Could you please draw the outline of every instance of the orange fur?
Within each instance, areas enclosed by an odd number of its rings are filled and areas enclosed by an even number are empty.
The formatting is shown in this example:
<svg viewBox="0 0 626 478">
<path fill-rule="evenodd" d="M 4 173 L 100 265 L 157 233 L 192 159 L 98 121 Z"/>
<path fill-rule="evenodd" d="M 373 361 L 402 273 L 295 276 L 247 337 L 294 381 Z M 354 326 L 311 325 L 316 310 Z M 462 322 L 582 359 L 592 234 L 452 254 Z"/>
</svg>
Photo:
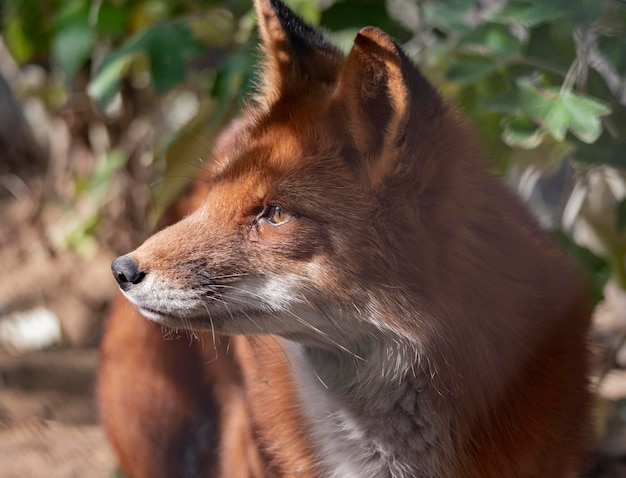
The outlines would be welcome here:
<svg viewBox="0 0 626 478">
<path fill-rule="evenodd" d="M 473 131 L 443 99 L 390 38 L 375 28 L 363 28 L 346 58 L 276 0 L 255 0 L 266 59 L 262 90 L 257 102 L 221 140 L 199 182 L 171 208 L 162 229 L 132 253 L 116 260 L 112 268 L 126 296 L 150 319 L 172 327 L 195 329 L 201 341 L 162 340 L 161 331 L 120 300 L 115 305 L 103 345 L 99 390 L 103 423 L 129 477 L 176 476 L 236 477 L 283 476 L 571 477 L 581 469 L 587 434 L 588 407 L 586 342 L 589 316 L 583 287 L 576 272 L 514 197 L 487 172 Z M 286 220 L 277 224 L 270 219 L 277 207 Z"/>
</svg>

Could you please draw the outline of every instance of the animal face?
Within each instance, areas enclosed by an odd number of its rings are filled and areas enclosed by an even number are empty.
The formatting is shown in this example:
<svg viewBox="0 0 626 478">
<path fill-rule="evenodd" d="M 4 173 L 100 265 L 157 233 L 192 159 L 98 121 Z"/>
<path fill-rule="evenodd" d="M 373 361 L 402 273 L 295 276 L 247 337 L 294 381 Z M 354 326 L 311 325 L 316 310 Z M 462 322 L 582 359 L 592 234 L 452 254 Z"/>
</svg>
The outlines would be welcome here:
<svg viewBox="0 0 626 478">
<path fill-rule="evenodd" d="M 375 28 L 362 29 L 347 57 L 278 2 L 258 2 L 260 29 L 265 59 L 260 91 L 253 104 L 216 149 L 202 179 L 206 182 L 204 202 L 193 214 L 148 239 L 139 249 L 113 262 L 113 272 L 127 298 L 148 318 L 172 327 L 213 330 L 223 333 L 274 333 L 308 342 L 326 341 L 338 332 L 354 341 L 376 329 L 398 326 L 375 318 L 382 303 L 398 301 L 389 291 L 418 287 L 428 278 L 426 262 L 431 255 L 424 218 L 435 222 L 438 210 L 457 199 L 453 188 L 438 200 L 433 199 L 445 185 L 437 175 L 453 168 L 458 155 L 471 153 L 463 125 L 390 37 Z"/>
</svg>

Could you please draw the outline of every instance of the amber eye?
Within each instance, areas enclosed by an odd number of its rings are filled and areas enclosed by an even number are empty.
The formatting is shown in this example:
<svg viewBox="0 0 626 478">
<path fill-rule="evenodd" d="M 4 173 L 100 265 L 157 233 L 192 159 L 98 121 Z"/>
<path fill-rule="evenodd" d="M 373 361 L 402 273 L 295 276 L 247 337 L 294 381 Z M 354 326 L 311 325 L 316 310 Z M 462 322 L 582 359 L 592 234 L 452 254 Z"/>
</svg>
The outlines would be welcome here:
<svg viewBox="0 0 626 478">
<path fill-rule="evenodd" d="M 279 206 L 270 206 L 267 210 L 267 217 L 270 223 L 276 225 L 280 225 L 285 223 L 291 220 L 294 216 L 293 214 L 283 208 Z"/>
</svg>

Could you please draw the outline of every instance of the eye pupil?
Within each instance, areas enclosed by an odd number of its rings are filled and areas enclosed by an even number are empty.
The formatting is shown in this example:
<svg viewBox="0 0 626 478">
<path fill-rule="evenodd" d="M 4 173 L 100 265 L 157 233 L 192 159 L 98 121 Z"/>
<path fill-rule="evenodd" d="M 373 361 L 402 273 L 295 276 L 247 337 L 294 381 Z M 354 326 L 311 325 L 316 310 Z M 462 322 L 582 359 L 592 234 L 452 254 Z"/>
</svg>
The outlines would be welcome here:
<svg viewBox="0 0 626 478">
<path fill-rule="evenodd" d="M 271 223 L 276 224 L 282 224 L 288 221 L 292 218 L 292 214 L 287 211 L 279 206 L 271 206 L 268 212 L 268 217 Z"/>
</svg>

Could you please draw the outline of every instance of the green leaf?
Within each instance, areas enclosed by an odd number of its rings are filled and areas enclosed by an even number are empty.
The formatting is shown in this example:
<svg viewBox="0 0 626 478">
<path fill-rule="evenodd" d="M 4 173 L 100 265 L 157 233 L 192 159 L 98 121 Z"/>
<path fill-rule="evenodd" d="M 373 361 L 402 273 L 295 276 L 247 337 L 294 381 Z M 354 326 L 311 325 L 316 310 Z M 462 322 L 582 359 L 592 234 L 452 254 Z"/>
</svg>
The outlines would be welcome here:
<svg viewBox="0 0 626 478">
<path fill-rule="evenodd" d="M 467 18 L 469 12 L 477 7 L 475 0 L 449 0 L 444 2 L 432 2 L 425 3 L 423 10 L 425 18 L 431 23 L 446 30 L 463 30 L 468 29 Z"/>
<path fill-rule="evenodd" d="M 212 160 L 210 146 L 214 144 L 215 139 L 230 116 L 221 114 L 216 111 L 216 103 L 209 98 L 204 98 L 201 102 L 195 116 L 179 129 L 167 137 L 159 147 L 159 156 L 164 160 L 164 169 L 163 176 L 165 180 L 151 186 L 151 194 L 153 198 L 148 222 L 151 226 L 156 224 L 168 206 L 181 195 L 183 189 L 189 182 L 189 178 L 195 178 Z"/>
<path fill-rule="evenodd" d="M 566 136 L 569 131 L 583 142 L 592 143 L 598 139 L 602 132 L 602 124 L 600 118 L 610 113 L 611 109 L 604 103 L 587 95 L 571 91 L 563 91 L 555 87 L 539 87 L 526 78 L 517 81 L 518 88 L 516 93 L 496 94 L 486 98 L 484 103 L 487 108 L 495 112 L 513 114 L 541 125 L 543 130 L 547 132 L 558 141 L 564 141 Z M 514 133 L 513 138 L 518 138 Z"/>
<path fill-rule="evenodd" d="M 233 98 L 240 98 L 248 92 L 250 87 L 250 80 L 253 73 L 253 68 L 251 60 L 251 51 L 245 50 L 229 56 L 224 60 L 217 73 L 211 94 L 218 101 L 217 110 L 219 111 L 229 105 Z"/>
<path fill-rule="evenodd" d="M 539 171 L 544 176 L 551 176 L 556 173 L 564 161 L 570 158 L 574 148 L 569 142 L 559 142 L 549 136 L 544 136 L 540 145 L 536 148 L 530 149 L 515 148 L 511 156 L 511 163 L 520 165 L 524 167 L 532 166 L 534 170 Z"/>
<path fill-rule="evenodd" d="M 597 99 L 581 93 L 575 92 L 568 92 L 564 94 L 572 112 L 575 108 L 577 112 L 584 115 L 605 116 L 611 113 L 611 109 L 609 105 Z"/>
<path fill-rule="evenodd" d="M 523 78 L 517 81 L 518 92 L 517 101 L 517 106 L 523 115 L 534 120 L 541 120 L 547 116 L 553 105 L 554 101 L 558 96 L 559 88 L 546 88 L 540 89 L 529 79 Z"/>
<path fill-rule="evenodd" d="M 561 84 L 576 56 L 576 49 L 573 37 L 572 24 L 565 17 L 554 21 L 536 26 L 528 30 L 528 37 L 522 59 L 527 64 L 532 67 L 534 71 L 539 72 L 548 81 L 552 80 L 552 84 Z"/>
<path fill-rule="evenodd" d="M 522 45 L 520 39 L 513 35 L 507 26 L 493 23 L 487 23 L 474 30 L 472 30 L 460 40 L 458 47 L 462 48 L 466 48 L 489 54 L 493 54 L 505 59 L 514 58 L 520 53 Z"/>
<path fill-rule="evenodd" d="M 77 22 L 60 29 L 54 37 L 52 44 L 52 58 L 65 74 L 69 78 L 74 75 L 90 56 L 96 41 L 96 33 L 86 22 Z"/>
<path fill-rule="evenodd" d="M 611 1 L 609 0 L 511 0 L 499 11 L 487 16 L 490 21 L 508 24 L 518 24 L 531 27 L 544 23 L 551 22 L 560 18 L 565 18 L 575 24 L 591 23 L 601 16 Z"/>
<path fill-rule="evenodd" d="M 80 253 L 84 252 L 89 249 L 93 245 L 90 240 L 95 233 L 100 223 L 100 217 L 99 212 L 95 211 L 87 217 L 81 219 L 72 229 L 67 232 L 64 238 L 65 244 L 76 251 Z"/>
<path fill-rule="evenodd" d="M 380 0 L 345 0 L 343 1 L 331 2 L 332 6 L 324 11 L 323 11 L 320 23 L 326 28 L 334 32 L 349 29 L 353 29 L 357 30 L 367 25 L 375 26 L 382 29 L 402 44 L 412 38 L 413 34 L 402 27 L 389 16 L 385 3 Z"/>
<path fill-rule="evenodd" d="M 202 15 L 193 15 L 189 20 L 189 27 L 195 37 L 203 43 L 213 48 L 220 47 L 225 47 L 231 43 L 237 27 L 232 13 L 223 9 L 218 8 L 208 11 Z"/>
<path fill-rule="evenodd" d="M 186 70 L 186 61 L 194 55 L 201 53 L 204 49 L 200 42 L 195 38 L 187 24 L 180 22 L 162 22 L 154 25 L 145 31 L 140 43 L 147 53 L 150 60 L 150 68 L 152 80 L 156 92 L 160 94 L 165 92 L 184 79 Z"/>
<path fill-rule="evenodd" d="M 40 2 L 33 0 L 4 0 L 4 4 L 0 8 L 0 15 L 2 30 L 1 34 L 5 41 L 9 50 L 17 62 L 21 64 L 26 62 L 38 55 L 46 55 L 49 49 L 50 31 L 46 24 L 46 18 Z"/>
<path fill-rule="evenodd" d="M 564 92 L 561 97 L 563 103 L 569 114 L 569 127 L 572 133 L 585 143 L 593 143 L 599 138 L 602 132 L 602 125 L 600 117 L 608 115 L 611 111 L 610 107 L 596 99 L 585 95 L 573 92 Z"/>
<path fill-rule="evenodd" d="M 494 22 L 509 24 L 517 24 L 530 27 L 543 23 L 552 21 L 567 14 L 568 8 L 553 1 L 542 1 L 538 2 L 526 1 L 511 1 L 501 10 L 487 16 L 488 19 Z"/>
<path fill-rule="evenodd" d="M 575 24 L 589 24 L 593 22 L 603 14 L 610 2 L 610 0 L 550 0 L 555 3 L 558 4 L 567 10 L 567 15 L 570 21 Z"/>
<path fill-rule="evenodd" d="M 574 155 L 574 159 L 581 164 L 589 166 L 607 165 L 626 170 L 626 156 L 623 151 L 626 151 L 626 141 L 613 139 L 610 135 L 604 132 L 598 140 L 591 145 L 581 142 L 576 144 L 576 151 Z"/>
<path fill-rule="evenodd" d="M 125 166 L 128 160 L 128 152 L 117 149 L 109 151 L 104 159 L 97 162 L 96 167 L 90 180 L 89 187 L 90 191 L 96 191 L 107 185 L 110 181 L 113 174 L 124 166 Z"/>
<path fill-rule="evenodd" d="M 486 77 L 497 71 L 498 66 L 495 61 L 479 56 L 466 56 L 454 61 L 452 65 L 447 72 L 447 76 L 448 80 L 455 82 L 461 85 L 465 85 L 473 83 Z"/>
<path fill-rule="evenodd" d="M 194 56 L 204 51 L 202 44 L 193 34 L 188 24 L 180 20 L 170 22 L 159 22 L 133 35 L 120 49 L 110 52 L 105 56 L 101 68 L 90 84 L 88 90 L 90 95 L 103 109 L 109 103 L 119 88 L 119 81 L 133 60 L 140 54 L 145 54 L 149 61 L 150 75 L 153 87 L 157 93 L 161 94 L 167 91 L 185 78 L 187 61 Z"/>
<path fill-rule="evenodd" d="M 602 54 L 606 56 L 614 68 L 622 75 L 626 74 L 626 37 L 623 35 L 615 35 L 613 36 L 600 36 L 598 39 L 598 46 Z"/>
<path fill-rule="evenodd" d="M 570 113 L 564 101 L 557 99 L 552 105 L 549 110 L 543 121 L 543 127 L 558 141 L 564 141 L 570 122 Z"/>
<path fill-rule="evenodd" d="M 568 130 L 582 141 L 586 143 L 593 143 L 598 139 L 602 132 L 600 117 L 609 114 L 611 110 L 608 106 L 595 99 L 588 96 L 570 91 L 563 91 L 555 98 L 548 113 L 543 121 L 543 126 L 556 140 L 563 141 Z"/>
<path fill-rule="evenodd" d="M 581 94 L 569 91 L 564 91 L 559 94 L 552 103 L 548 113 L 543 120 L 543 127 L 558 141 L 563 141 L 568 130 L 585 143 L 594 143 L 602 133 L 602 126 L 600 117 L 610 113 L 610 108 L 597 100 Z M 542 118 L 537 118 L 540 122 Z"/>
<path fill-rule="evenodd" d="M 97 30 L 104 35 L 109 35 L 114 38 L 117 38 L 122 36 L 125 30 L 129 13 L 129 6 L 124 3 L 118 5 L 107 2 L 103 2 L 97 12 Z"/>
<path fill-rule="evenodd" d="M 133 62 L 138 53 L 122 51 L 117 51 L 106 56 L 102 66 L 97 74 L 91 81 L 88 86 L 88 94 L 98 105 L 103 111 L 112 100 L 119 89 L 120 80 Z"/>
<path fill-rule="evenodd" d="M 54 23 L 57 30 L 63 29 L 64 27 L 69 26 L 77 22 L 87 22 L 89 13 L 89 4 L 88 0 L 67 0 L 61 3 L 54 9 Z"/>
<path fill-rule="evenodd" d="M 295 12 L 307 22 L 314 25 L 318 25 L 320 21 L 321 17 L 321 12 L 319 7 L 317 3 L 313 0 L 285 0 L 285 3 Z"/>
<path fill-rule="evenodd" d="M 481 105 L 485 107 L 490 112 L 498 114 L 520 114 L 521 110 L 519 97 L 519 93 L 516 89 L 515 91 L 497 92 L 493 92 L 485 96 L 481 100 Z"/>
<path fill-rule="evenodd" d="M 508 145 L 512 147 L 519 147 L 525 149 L 533 149 L 539 146 L 543 140 L 540 128 L 539 128 L 531 122 L 523 118 L 514 118 L 508 120 L 504 125 L 502 133 L 502 140 Z"/>
</svg>

